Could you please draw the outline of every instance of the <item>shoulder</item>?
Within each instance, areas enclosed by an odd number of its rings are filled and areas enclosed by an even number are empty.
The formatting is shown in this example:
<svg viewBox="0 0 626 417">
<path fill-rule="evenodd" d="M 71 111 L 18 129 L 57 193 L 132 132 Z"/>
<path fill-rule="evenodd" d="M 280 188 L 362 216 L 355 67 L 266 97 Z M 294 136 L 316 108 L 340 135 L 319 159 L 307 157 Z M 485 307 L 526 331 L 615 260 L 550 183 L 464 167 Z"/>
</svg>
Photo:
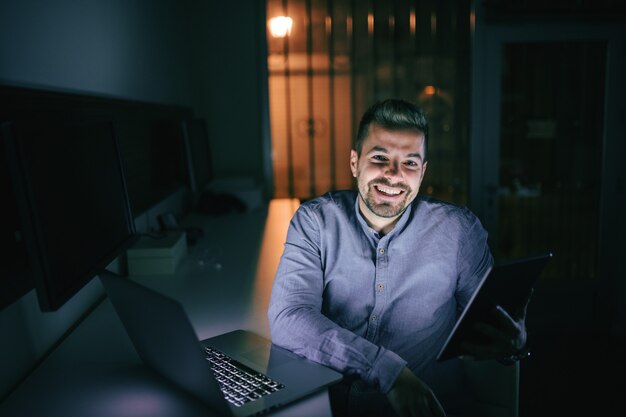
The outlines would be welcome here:
<svg viewBox="0 0 626 417">
<path fill-rule="evenodd" d="M 357 195 L 356 191 L 348 190 L 341 190 L 339 191 L 332 191 L 313 199 L 302 202 L 299 210 L 311 213 L 317 213 L 321 214 L 326 213 L 334 213 L 339 214 L 343 213 L 347 214 L 353 212 Z"/>
<path fill-rule="evenodd" d="M 419 218 L 426 218 L 429 223 L 442 223 L 448 225 L 456 225 L 463 229 L 470 228 L 480 224 L 480 220 L 470 209 L 465 206 L 441 200 L 426 196 L 418 195 L 413 204 L 414 217 Z"/>
<path fill-rule="evenodd" d="M 296 211 L 290 222 L 290 234 L 296 233 L 309 236 L 316 242 L 329 236 L 336 236 L 339 230 L 345 230 L 353 221 L 355 209 L 356 193 L 351 191 L 333 191 L 313 199 L 304 201 Z"/>
</svg>

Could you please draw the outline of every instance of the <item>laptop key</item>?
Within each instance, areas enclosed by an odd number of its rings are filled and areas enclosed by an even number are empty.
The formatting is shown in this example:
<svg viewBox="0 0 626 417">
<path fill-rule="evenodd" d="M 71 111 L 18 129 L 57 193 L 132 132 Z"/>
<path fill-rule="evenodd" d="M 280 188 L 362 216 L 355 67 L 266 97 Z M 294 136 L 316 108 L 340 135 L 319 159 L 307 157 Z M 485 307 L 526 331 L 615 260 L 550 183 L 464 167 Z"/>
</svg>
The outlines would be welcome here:
<svg viewBox="0 0 626 417">
<path fill-rule="evenodd" d="M 235 406 L 239 407 L 248 402 L 256 400 L 264 396 L 284 388 L 284 385 L 234 360 L 221 352 L 209 347 L 206 347 L 207 360 L 211 368 L 216 375 L 218 382 L 226 400 Z"/>
</svg>

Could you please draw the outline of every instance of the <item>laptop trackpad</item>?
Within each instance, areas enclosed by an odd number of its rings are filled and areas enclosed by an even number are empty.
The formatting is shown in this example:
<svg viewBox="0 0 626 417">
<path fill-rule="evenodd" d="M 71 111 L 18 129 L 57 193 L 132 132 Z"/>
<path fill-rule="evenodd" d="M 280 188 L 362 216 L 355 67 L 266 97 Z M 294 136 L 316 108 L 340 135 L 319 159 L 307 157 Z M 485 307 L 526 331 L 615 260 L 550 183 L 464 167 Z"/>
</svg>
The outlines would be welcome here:
<svg viewBox="0 0 626 417">
<path fill-rule="evenodd" d="M 258 348 L 256 348 L 240 355 L 244 358 L 251 361 L 264 369 L 272 369 L 294 359 L 288 356 L 288 354 L 269 344 Z"/>
</svg>

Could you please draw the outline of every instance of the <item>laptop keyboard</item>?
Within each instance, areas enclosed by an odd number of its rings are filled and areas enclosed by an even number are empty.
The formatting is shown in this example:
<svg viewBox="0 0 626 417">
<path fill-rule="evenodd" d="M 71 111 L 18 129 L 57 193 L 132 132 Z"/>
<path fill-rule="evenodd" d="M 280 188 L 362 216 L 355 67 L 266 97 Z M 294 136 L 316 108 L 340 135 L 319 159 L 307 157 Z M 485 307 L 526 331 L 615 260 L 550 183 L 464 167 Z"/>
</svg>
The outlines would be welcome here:
<svg viewBox="0 0 626 417">
<path fill-rule="evenodd" d="M 211 347 L 205 347 L 207 359 L 225 397 L 228 402 L 238 407 L 284 388 L 284 386 L 276 381 L 246 366 Z"/>
</svg>

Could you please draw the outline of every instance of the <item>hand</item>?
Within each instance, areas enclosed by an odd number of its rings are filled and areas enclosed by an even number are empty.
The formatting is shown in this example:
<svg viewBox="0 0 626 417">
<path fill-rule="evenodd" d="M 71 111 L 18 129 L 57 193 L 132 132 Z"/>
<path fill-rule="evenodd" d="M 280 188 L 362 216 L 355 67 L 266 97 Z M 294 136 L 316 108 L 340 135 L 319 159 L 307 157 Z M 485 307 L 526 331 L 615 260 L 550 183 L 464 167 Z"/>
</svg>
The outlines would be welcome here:
<svg viewBox="0 0 626 417">
<path fill-rule="evenodd" d="M 467 354 L 462 357 L 473 359 L 499 359 L 517 354 L 523 349 L 527 341 L 527 334 L 525 324 L 526 311 L 530 300 L 530 295 L 518 317 L 514 318 L 500 306 L 496 306 L 494 313 L 495 317 L 495 323 L 491 324 L 482 322 L 475 325 L 473 330 L 481 335 L 486 341 L 481 343 L 465 342 L 461 344 L 462 348 Z"/>
<path fill-rule="evenodd" d="M 399 417 L 445 417 L 445 413 L 439 402 L 430 388 L 410 371 L 409 368 L 404 368 L 387 397 L 392 406 Z"/>
</svg>

